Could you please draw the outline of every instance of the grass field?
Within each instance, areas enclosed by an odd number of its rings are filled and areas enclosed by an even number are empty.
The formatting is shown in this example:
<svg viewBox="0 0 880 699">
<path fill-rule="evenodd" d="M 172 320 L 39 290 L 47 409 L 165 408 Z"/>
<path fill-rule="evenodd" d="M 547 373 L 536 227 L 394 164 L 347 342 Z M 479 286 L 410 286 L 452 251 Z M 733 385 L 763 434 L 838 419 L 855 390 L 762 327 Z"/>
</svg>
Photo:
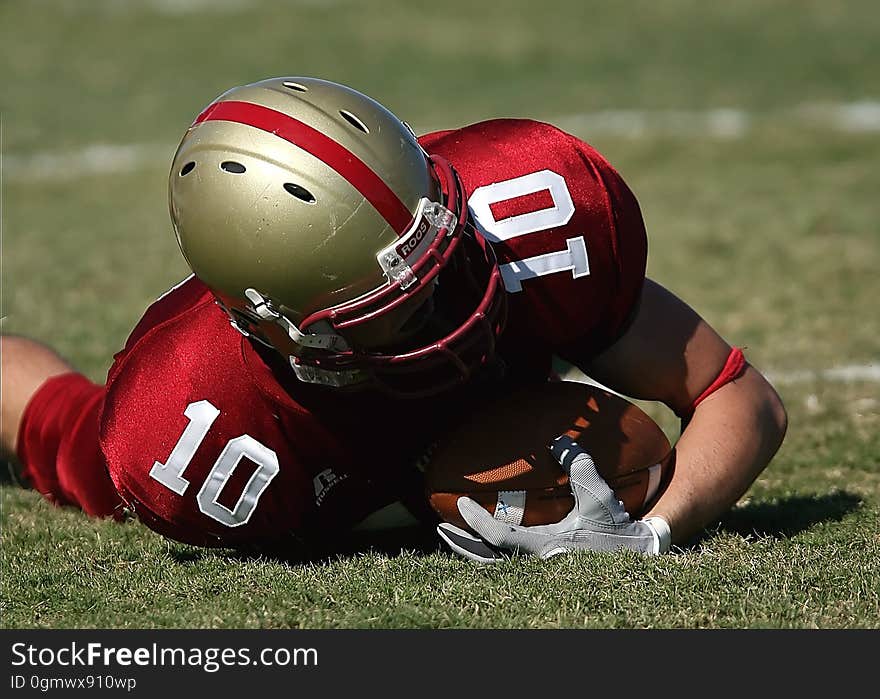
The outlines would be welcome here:
<svg viewBox="0 0 880 699">
<path fill-rule="evenodd" d="M 598 628 L 880 628 L 880 175 L 880 13 L 871 0 L 704 3 L 693 1 L 444 3 L 271 0 L 9 0 L 0 5 L 2 92 L 2 330 L 48 341 L 92 378 L 99 381 L 146 305 L 187 273 L 170 230 L 166 198 L 166 169 L 181 133 L 202 107 L 229 86 L 275 75 L 316 75 L 351 84 L 381 100 L 421 131 L 497 116 L 529 116 L 554 122 L 591 142 L 617 166 L 639 197 L 650 235 L 649 275 L 689 300 L 728 340 L 745 347 L 750 360 L 776 380 L 789 412 L 789 434 L 777 457 L 734 510 L 691 547 L 657 559 L 586 554 L 543 562 L 519 559 L 481 570 L 420 540 L 388 541 L 308 564 L 251 559 L 169 543 L 140 525 L 92 521 L 73 511 L 53 508 L 31 492 L 2 487 L 2 623 L 3 627 Z M 674 438 L 675 423 L 663 408 L 645 406 Z"/>
</svg>

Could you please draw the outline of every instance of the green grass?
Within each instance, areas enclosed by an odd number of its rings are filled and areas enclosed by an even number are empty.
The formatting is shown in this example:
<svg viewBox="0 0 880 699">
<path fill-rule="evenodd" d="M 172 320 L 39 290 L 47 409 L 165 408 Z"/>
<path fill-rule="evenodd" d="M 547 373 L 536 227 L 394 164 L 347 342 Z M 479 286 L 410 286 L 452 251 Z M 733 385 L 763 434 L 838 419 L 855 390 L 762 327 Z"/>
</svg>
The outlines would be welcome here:
<svg viewBox="0 0 880 699">
<path fill-rule="evenodd" d="M 381 99 L 422 131 L 504 114 L 567 121 L 620 169 L 639 197 L 650 234 L 649 273 L 690 302 L 759 367 L 774 373 L 880 362 L 880 201 L 877 197 L 878 132 L 846 133 L 791 118 L 802 104 L 879 100 L 880 18 L 872 2 L 741 2 L 716 7 L 696 2 L 582 3 L 383 3 L 378 15 L 362 2 L 240 2 L 241 9 L 170 15 L 157 12 L 158 2 L 34 0 L 0 5 L 0 64 L 7 66 L 1 98 L 3 155 L 8 162 L 93 144 L 156 144 L 156 164 L 122 174 L 34 180 L 3 168 L 3 331 L 23 333 L 51 343 L 93 379 L 101 380 L 134 323 L 151 300 L 187 273 L 167 222 L 165 164 L 188 122 L 207 102 L 231 84 L 281 74 L 315 74 L 349 83 Z M 586 554 L 542 563 L 522 558 L 481 570 L 440 550 L 431 536 L 356 542 L 339 556 L 311 562 L 252 559 L 170 543 L 138 524 L 93 521 L 6 485 L 0 494 L 3 627 L 594 628 L 695 627 L 880 628 L 880 397 L 876 383 L 816 381 L 778 385 L 789 412 L 790 432 L 779 454 L 742 501 L 694 545 L 658 559 Z M 578 126 L 577 114 L 609 109 L 700 110 L 726 107 L 747 110 L 753 120 L 743 137 L 726 139 L 683 133 L 627 138 Z M 672 437 L 677 425 L 663 408 L 645 405 Z"/>
</svg>

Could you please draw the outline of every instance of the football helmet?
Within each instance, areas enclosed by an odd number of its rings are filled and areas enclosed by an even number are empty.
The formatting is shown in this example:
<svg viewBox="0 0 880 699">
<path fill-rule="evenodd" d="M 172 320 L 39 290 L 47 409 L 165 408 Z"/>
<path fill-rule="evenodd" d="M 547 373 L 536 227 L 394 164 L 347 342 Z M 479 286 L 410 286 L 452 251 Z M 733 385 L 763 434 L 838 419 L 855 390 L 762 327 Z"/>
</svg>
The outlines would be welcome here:
<svg viewBox="0 0 880 699">
<path fill-rule="evenodd" d="M 339 388 L 373 386 L 403 395 L 427 395 L 466 380 L 476 369 L 490 361 L 506 315 L 505 293 L 492 249 L 469 222 L 465 192 L 448 161 L 424 151 L 409 126 L 372 99 L 346 86 L 313 78 L 291 77 L 270 79 L 228 90 L 205 108 L 185 134 L 175 154 L 169 178 L 170 213 L 178 244 L 191 269 L 210 289 L 237 329 L 283 354 L 300 380 Z"/>
</svg>

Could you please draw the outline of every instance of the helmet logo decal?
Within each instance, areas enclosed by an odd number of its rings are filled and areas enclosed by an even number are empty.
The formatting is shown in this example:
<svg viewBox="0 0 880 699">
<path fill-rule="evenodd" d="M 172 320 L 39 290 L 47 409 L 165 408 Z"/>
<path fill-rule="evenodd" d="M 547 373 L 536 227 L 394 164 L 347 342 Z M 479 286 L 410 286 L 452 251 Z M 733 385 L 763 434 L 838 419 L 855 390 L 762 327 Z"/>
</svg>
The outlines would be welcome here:
<svg viewBox="0 0 880 699">
<path fill-rule="evenodd" d="M 380 177 L 353 153 L 337 142 L 304 123 L 281 112 L 256 104 L 238 101 L 225 101 L 212 104 L 199 115 L 193 125 L 206 121 L 219 120 L 234 122 L 253 127 L 275 135 L 306 151 L 319 159 L 345 179 L 357 189 L 399 235 L 406 232 L 412 221 L 412 214 L 405 205 Z"/>
<path fill-rule="evenodd" d="M 410 264 L 410 257 L 418 260 L 427 250 L 443 230 L 449 235 L 454 231 L 456 220 L 455 214 L 438 203 L 421 198 L 413 224 L 395 243 L 378 252 L 377 261 L 391 283 L 398 282 L 401 289 L 407 289 L 417 282 L 417 278 Z"/>
<path fill-rule="evenodd" d="M 428 221 L 426 219 L 422 219 L 410 238 L 398 246 L 397 250 L 400 255 L 405 258 L 409 256 L 418 246 L 430 228 Z"/>
</svg>

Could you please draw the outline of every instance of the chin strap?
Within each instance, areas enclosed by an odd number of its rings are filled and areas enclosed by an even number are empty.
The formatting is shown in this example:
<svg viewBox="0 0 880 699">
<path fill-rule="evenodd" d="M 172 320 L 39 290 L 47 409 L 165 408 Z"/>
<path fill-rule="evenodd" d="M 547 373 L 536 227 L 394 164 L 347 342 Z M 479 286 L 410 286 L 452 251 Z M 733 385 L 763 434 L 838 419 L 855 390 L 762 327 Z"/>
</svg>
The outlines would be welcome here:
<svg viewBox="0 0 880 699">
<path fill-rule="evenodd" d="M 348 350 L 348 345 L 340 335 L 332 334 L 319 334 L 303 333 L 298 327 L 282 314 L 273 308 L 269 300 L 264 297 L 253 288 L 249 288 L 245 290 L 245 297 L 251 302 L 253 311 L 260 319 L 272 321 L 283 327 L 292 341 L 303 347 L 340 351 Z"/>
</svg>

